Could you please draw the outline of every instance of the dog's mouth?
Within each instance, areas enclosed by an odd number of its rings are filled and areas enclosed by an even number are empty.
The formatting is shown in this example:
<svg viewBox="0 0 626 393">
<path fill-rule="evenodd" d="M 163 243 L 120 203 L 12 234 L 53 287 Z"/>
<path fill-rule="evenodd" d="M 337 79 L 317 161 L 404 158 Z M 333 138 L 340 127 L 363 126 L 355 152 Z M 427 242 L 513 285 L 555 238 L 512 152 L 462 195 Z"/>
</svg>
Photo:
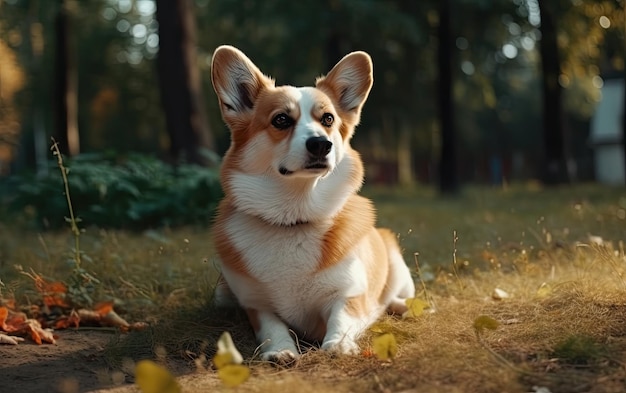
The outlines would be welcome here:
<svg viewBox="0 0 626 393">
<path fill-rule="evenodd" d="M 328 169 L 329 165 L 325 162 L 319 161 L 314 161 L 306 164 L 302 169 L 309 172 L 317 173 Z M 293 175 L 295 171 L 290 170 L 285 167 L 281 166 L 278 171 L 281 175 L 286 176 Z"/>
<path fill-rule="evenodd" d="M 280 167 L 279 170 L 279 172 L 280 174 L 285 176 L 293 174 L 295 172 L 288 170 L 288 169 L 284 167 Z"/>
<path fill-rule="evenodd" d="M 321 162 L 317 161 L 319 162 L 315 162 L 307 164 L 304 168 L 308 170 L 327 169 L 328 167 L 328 166 L 325 162 Z"/>
</svg>

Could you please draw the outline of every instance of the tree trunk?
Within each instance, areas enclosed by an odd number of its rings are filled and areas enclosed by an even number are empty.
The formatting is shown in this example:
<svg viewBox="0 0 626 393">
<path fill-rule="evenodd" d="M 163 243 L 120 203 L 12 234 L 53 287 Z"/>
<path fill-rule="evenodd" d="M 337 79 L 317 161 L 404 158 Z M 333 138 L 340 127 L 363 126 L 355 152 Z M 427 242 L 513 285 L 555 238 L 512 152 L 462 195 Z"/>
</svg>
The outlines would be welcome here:
<svg viewBox="0 0 626 393">
<path fill-rule="evenodd" d="M 626 180 L 626 66 L 624 66 L 623 74 L 624 80 L 624 86 L 623 84 L 624 91 L 622 111 L 622 138 L 623 156 L 624 172 L 625 182 Z M 626 3 L 623 3 L 623 11 L 624 29 L 623 33 L 625 38 L 623 44 L 624 54 L 626 54 Z M 624 60 L 626 61 L 626 57 Z"/>
<path fill-rule="evenodd" d="M 56 74 L 55 103 L 55 138 L 62 153 L 69 156 L 74 156 L 80 153 L 80 146 L 78 126 L 78 95 L 76 61 L 73 47 L 71 40 L 71 17 L 67 1 L 60 0 L 55 23 L 56 52 L 55 65 Z"/>
<path fill-rule="evenodd" d="M 157 7 L 156 16 L 159 26 L 159 51 L 157 59 L 157 68 L 160 85 L 162 105 L 165 113 L 167 130 L 170 137 L 170 152 L 173 159 L 177 162 L 186 162 L 204 165 L 209 162 L 202 154 L 202 149 L 213 150 L 214 146 L 212 135 L 209 129 L 201 87 L 201 79 L 197 65 L 196 40 L 196 27 L 191 0 L 156 0 Z"/>
<path fill-rule="evenodd" d="M 453 36 L 451 29 L 451 19 L 450 0 L 440 0 L 439 7 L 438 46 L 438 68 L 439 72 L 438 91 L 439 116 L 441 133 L 441 150 L 439 166 L 439 188 L 441 193 L 448 194 L 454 194 L 458 192 L 459 186 L 457 168 L 457 139 L 454 121 L 454 112 L 452 90 L 452 55 L 451 51 L 454 47 Z"/>
<path fill-rule="evenodd" d="M 411 129 L 407 124 L 402 124 L 398 137 L 397 154 L 398 177 L 398 181 L 401 186 L 410 186 L 414 184 L 413 166 L 412 141 Z"/>
<path fill-rule="evenodd" d="M 538 0 L 541 22 L 540 29 L 541 33 L 540 50 L 542 66 L 543 123 L 544 159 L 544 165 L 542 179 L 545 184 L 552 185 L 569 182 L 569 176 L 567 168 L 567 162 L 565 140 L 565 130 L 563 122 L 562 97 L 562 90 L 558 80 L 561 73 L 560 66 L 559 51 L 557 43 L 557 32 L 555 20 L 555 12 L 550 7 L 547 0 Z"/>
</svg>

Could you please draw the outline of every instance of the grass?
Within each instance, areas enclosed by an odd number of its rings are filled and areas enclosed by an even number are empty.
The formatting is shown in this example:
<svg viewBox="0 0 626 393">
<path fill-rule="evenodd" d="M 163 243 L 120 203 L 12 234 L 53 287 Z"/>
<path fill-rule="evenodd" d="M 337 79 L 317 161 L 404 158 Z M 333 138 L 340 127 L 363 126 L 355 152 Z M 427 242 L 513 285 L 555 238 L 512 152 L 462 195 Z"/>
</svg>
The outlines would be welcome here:
<svg viewBox="0 0 626 393">
<path fill-rule="evenodd" d="M 252 370 L 252 378 L 238 389 L 246 392 L 297 391 L 305 392 L 392 391 L 505 392 L 530 392 L 535 387 L 547 387 L 552 392 L 620 392 L 626 385 L 626 268 L 623 242 L 626 238 L 626 196 L 623 190 L 590 185 L 544 190 L 532 185 L 518 185 L 507 189 L 469 188 L 457 199 L 440 198 L 429 189 L 391 190 L 368 188 L 364 193 L 376 201 L 380 223 L 397 231 L 416 280 L 422 280 L 436 309 L 413 320 L 380 319 L 377 328 L 395 334 L 400 349 L 394 361 L 384 362 L 370 356 L 332 357 L 320 350 L 308 350 L 295 370 L 278 370 L 256 362 L 254 338 L 243 314 L 237 310 L 215 310 L 209 305 L 216 276 L 214 254 L 208 229 L 200 228 L 166 229 L 141 233 L 106 231 L 88 227 L 81 235 L 82 267 L 101 281 L 94 298 L 116 300 L 118 312 L 129 320 L 148 320 L 153 328 L 114 338 L 106 351 L 111 370 L 130 373 L 128 363 L 146 357 L 158 359 L 178 374 L 185 391 L 225 390 L 205 360 L 214 354 L 217 337 L 228 329 Z M 73 271 L 67 260 L 73 239 L 67 231 L 38 233 L 23 231 L 4 222 L 0 227 L 0 297 L 31 298 L 35 296 L 30 282 L 20 271 L 33 270 L 51 278 L 62 279 Z M 483 314 L 500 322 L 497 330 L 474 331 L 474 320 Z M 510 296 L 498 301 L 491 296 L 497 287 Z M 373 332 L 361 341 L 364 349 L 370 347 Z M 418 252 L 420 275 L 416 273 L 413 255 Z"/>
</svg>

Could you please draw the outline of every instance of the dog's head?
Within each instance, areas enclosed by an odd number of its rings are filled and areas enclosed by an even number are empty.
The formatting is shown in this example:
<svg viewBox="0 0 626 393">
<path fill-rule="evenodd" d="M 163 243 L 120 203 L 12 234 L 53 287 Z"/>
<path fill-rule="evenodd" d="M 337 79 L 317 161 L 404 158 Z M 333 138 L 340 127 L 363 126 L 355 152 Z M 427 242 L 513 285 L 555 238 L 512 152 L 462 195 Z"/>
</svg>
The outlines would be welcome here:
<svg viewBox="0 0 626 393">
<path fill-rule="evenodd" d="M 332 172 L 344 157 L 349 146 L 349 141 L 360 118 L 361 110 L 373 83 L 371 58 L 365 52 L 354 52 L 346 56 L 324 77 L 318 78 L 314 87 L 275 86 L 274 80 L 266 76 L 239 50 L 231 46 L 221 46 L 214 52 L 212 64 L 212 82 L 218 97 L 223 118 L 231 132 L 231 145 L 228 155 L 229 165 L 246 174 L 260 174 L 287 179 L 294 178 L 321 178 Z"/>
</svg>

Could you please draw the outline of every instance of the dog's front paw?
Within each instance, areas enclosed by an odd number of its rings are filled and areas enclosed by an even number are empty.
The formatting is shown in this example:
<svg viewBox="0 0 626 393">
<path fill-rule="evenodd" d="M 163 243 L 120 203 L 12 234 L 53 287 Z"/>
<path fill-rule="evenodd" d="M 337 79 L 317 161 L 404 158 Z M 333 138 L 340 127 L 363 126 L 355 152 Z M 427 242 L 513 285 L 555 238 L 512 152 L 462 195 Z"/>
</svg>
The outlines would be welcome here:
<svg viewBox="0 0 626 393">
<path fill-rule="evenodd" d="M 357 355 L 359 352 L 359 347 L 356 342 L 345 337 L 337 340 L 329 340 L 324 342 L 321 347 L 324 350 L 334 353 L 348 355 Z"/>
<path fill-rule="evenodd" d="M 299 354 L 294 353 L 290 350 L 283 350 L 279 351 L 271 351 L 265 352 L 261 354 L 261 360 L 272 363 L 277 366 L 282 367 L 290 367 L 295 365 L 299 359 Z"/>
</svg>

